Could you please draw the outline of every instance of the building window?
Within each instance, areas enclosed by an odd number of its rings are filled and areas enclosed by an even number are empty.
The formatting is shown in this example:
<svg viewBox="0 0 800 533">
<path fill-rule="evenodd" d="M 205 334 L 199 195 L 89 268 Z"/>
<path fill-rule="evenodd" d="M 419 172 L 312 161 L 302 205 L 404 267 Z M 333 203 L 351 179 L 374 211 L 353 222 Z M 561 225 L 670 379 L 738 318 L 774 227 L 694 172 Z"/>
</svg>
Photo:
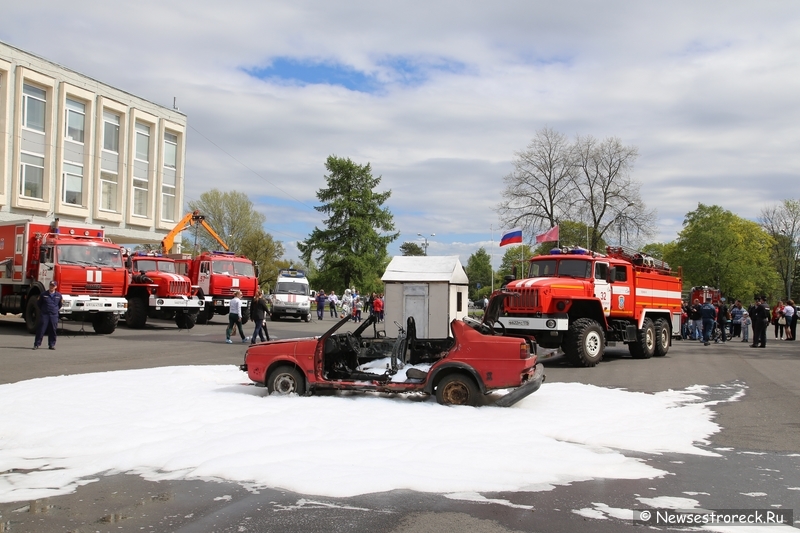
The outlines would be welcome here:
<svg viewBox="0 0 800 533">
<path fill-rule="evenodd" d="M 149 154 L 150 136 L 150 127 L 144 124 L 137 122 L 135 126 L 136 130 L 136 154 L 135 156 L 137 160 L 149 162 L 150 160 Z"/>
<path fill-rule="evenodd" d="M 176 188 L 174 183 L 175 179 L 174 174 L 171 179 L 172 183 L 168 183 L 168 177 L 165 175 L 162 187 L 162 214 L 161 218 L 165 221 L 175 221 L 175 194 Z"/>
<path fill-rule="evenodd" d="M 62 188 L 63 192 L 63 202 L 71 205 L 82 206 L 83 167 L 81 166 L 65 162 L 64 167 Z"/>
<path fill-rule="evenodd" d="M 133 215 L 147 217 L 148 188 L 148 180 L 134 177 L 133 182 Z"/>
<path fill-rule="evenodd" d="M 177 143 L 178 139 L 177 135 L 165 131 L 164 146 L 164 166 L 175 170 L 177 166 Z"/>
<path fill-rule="evenodd" d="M 85 105 L 77 101 L 67 98 L 66 101 L 66 139 L 79 143 L 84 143 L 85 127 Z"/>
<path fill-rule="evenodd" d="M 31 85 L 23 84 L 22 127 L 41 132 L 45 132 L 46 91 Z"/>
<path fill-rule="evenodd" d="M 104 111 L 103 114 L 104 126 L 103 135 L 103 149 L 111 152 L 118 153 L 119 149 L 120 116 L 109 112 Z"/>
<path fill-rule="evenodd" d="M 44 163 L 44 158 L 23 153 L 21 153 L 20 182 L 20 195 L 26 197 L 39 199 L 43 199 Z"/>
<path fill-rule="evenodd" d="M 117 197 L 118 175 L 105 171 L 101 171 L 101 204 L 100 209 L 115 212 L 117 212 Z"/>
</svg>

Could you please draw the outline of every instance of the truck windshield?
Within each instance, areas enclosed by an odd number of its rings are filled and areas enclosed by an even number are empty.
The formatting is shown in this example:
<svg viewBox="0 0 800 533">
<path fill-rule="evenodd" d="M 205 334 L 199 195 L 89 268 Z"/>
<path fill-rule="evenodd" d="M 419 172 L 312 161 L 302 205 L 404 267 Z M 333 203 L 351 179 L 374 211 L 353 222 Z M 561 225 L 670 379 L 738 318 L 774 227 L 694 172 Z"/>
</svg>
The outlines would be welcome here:
<svg viewBox="0 0 800 533">
<path fill-rule="evenodd" d="M 97 266 L 102 267 L 122 267 L 123 265 L 120 250 L 116 248 L 84 244 L 57 245 L 57 260 L 60 264 L 65 265 Z"/>
<path fill-rule="evenodd" d="M 236 275 L 244 276 L 253 277 L 255 276 L 253 267 L 252 263 L 236 262 L 234 264 L 234 271 Z"/>
<path fill-rule="evenodd" d="M 159 261 L 151 259 L 142 259 L 134 261 L 133 271 L 158 271 L 168 273 L 176 273 L 175 264 L 170 261 Z"/>
<path fill-rule="evenodd" d="M 556 269 L 556 260 L 543 260 L 539 261 L 532 261 L 530 265 L 529 277 L 533 278 L 540 277 L 550 277 L 555 275 Z"/>
<path fill-rule="evenodd" d="M 276 293 L 292 294 L 296 294 L 309 295 L 309 289 L 308 285 L 302 283 L 290 282 L 277 282 Z"/>
<path fill-rule="evenodd" d="M 566 276 L 580 278 L 587 278 L 591 277 L 591 267 L 592 263 L 590 261 L 577 259 L 564 259 L 559 262 L 558 275 L 561 276 Z"/>
</svg>

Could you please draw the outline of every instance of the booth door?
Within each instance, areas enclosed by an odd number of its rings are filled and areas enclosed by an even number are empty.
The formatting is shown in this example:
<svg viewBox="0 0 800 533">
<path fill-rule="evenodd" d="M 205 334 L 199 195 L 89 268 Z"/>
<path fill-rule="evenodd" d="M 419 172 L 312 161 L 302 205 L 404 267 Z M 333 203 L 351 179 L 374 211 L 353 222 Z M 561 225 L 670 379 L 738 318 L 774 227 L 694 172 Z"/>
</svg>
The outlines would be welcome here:
<svg viewBox="0 0 800 533">
<path fill-rule="evenodd" d="M 428 284 L 404 284 L 404 305 L 403 328 L 407 323 L 408 316 L 413 316 L 415 320 L 417 338 L 428 338 Z"/>
</svg>

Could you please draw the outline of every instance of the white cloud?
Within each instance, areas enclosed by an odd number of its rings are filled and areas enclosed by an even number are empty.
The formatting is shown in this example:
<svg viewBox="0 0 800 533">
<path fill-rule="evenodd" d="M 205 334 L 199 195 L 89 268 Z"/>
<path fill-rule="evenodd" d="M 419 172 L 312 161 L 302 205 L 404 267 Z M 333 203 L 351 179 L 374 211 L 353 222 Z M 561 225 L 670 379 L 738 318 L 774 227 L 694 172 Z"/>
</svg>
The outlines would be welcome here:
<svg viewBox="0 0 800 533">
<path fill-rule="evenodd" d="M 497 3 L 407 2 L 400 4 L 360 2 L 215 2 L 60 3 L 53 0 L 5 6 L 1 40 L 169 107 L 174 96 L 189 119 L 186 193 L 190 199 L 215 186 L 251 192 L 270 221 L 281 221 L 279 240 L 302 239 L 322 217 L 308 206 L 316 205 L 315 192 L 324 185 L 324 160 L 330 153 L 369 163 L 393 194 L 388 204 L 405 239 L 419 231 L 438 234 L 442 253 L 462 253 L 459 244 L 490 240 L 490 226 L 499 226 L 494 210 L 514 151 L 522 148 L 546 124 L 568 135 L 617 136 L 640 149 L 634 175 L 643 183 L 643 200 L 659 212 L 658 240 L 673 240 L 686 213 L 701 203 L 716 204 L 753 220 L 764 206 L 798 194 L 800 108 L 795 104 L 800 85 L 798 13 L 789 2 L 762 2 L 758 8 L 721 2 L 652 4 L 573 2 L 562 3 L 510 1 Z M 277 58 L 334 63 L 357 70 L 383 84 L 376 93 L 360 93 L 337 86 L 265 81 L 247 75 L 245 69 L 268 67 Z M 403 84 L 403 73 L 388 68 L 398 58 L 425 73 L 421 83 Z M 205 135 L 260 177 L 199 136 Z M 445 62 L 460 66 L 454 70 L 430 67 Z"/>
</svg>

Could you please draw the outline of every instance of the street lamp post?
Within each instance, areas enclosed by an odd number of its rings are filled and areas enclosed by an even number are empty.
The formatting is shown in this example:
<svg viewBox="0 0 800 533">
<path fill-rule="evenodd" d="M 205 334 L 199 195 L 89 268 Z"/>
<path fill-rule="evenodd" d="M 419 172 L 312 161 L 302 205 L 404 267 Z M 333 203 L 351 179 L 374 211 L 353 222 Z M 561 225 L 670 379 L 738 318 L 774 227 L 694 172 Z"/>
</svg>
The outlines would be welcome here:
<svg viewBox="0 0 800 533">
<path fill-rule="evenodd" d="M 418 233 L 418 236 L 422 238 L 424 242 L 422 246 L 423 246 L 424 255 L 427 256 L 427 250 L 429 245 L 427 237 L 422 234 L 423 233 Z M 437 234 L 433 233 L 429 236 L 433 237 Z"/>
</svg>

